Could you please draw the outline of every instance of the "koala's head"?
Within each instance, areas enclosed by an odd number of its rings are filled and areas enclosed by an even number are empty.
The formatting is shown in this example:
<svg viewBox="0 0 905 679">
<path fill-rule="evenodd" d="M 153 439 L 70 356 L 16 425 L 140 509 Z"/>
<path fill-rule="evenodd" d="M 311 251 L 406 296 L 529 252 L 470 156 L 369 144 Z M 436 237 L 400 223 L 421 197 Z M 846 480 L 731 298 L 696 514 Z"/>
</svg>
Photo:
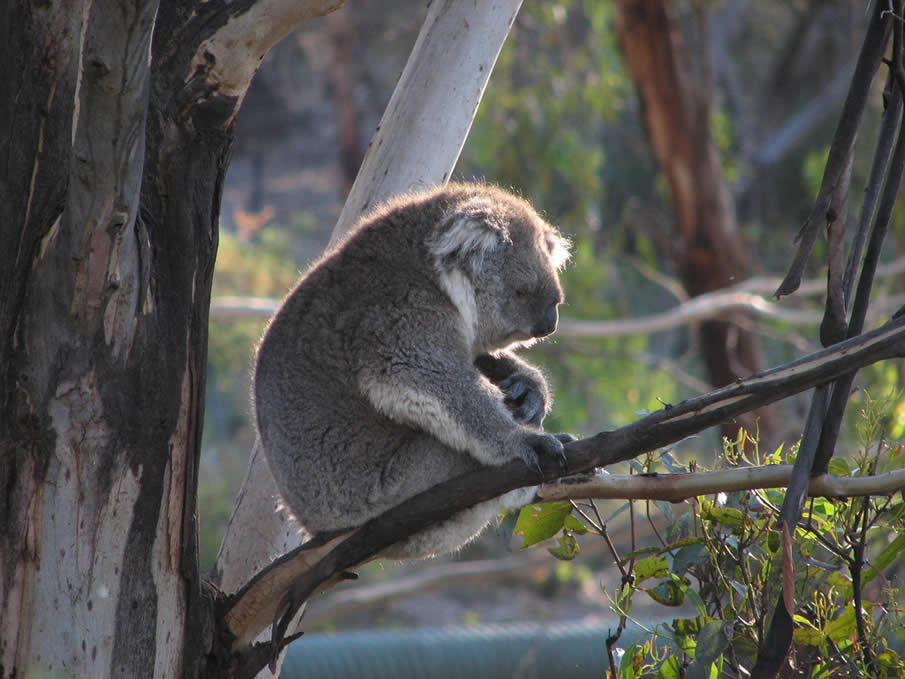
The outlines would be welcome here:
<svg viewBox="0 0 905 679">
<path fill-rule="evenodd" d="M 470 327 L 476 348 L 480 351 L 491 351 L 515 344 L 525 344 L 554 332 L 558 321 L 558 306 L 564 299 L 557 273 L 569 258 L 568 242 L 533 210 L 527 202 L 494 187 L 480 186 L 463 191 L 459 200 L 453 201 L 430 240 L 429 247 L 435 259 L 444 285 Z"/>
</svg>

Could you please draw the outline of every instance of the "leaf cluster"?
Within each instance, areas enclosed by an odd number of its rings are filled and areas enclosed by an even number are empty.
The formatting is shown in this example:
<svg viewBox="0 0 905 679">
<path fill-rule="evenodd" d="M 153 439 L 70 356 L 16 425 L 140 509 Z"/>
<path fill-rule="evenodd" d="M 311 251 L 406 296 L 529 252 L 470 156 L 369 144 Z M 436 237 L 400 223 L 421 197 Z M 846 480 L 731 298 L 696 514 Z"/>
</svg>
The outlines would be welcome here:
<svg viewBox="0 0 905 679">
<path fill-rule="evenodd" d="M 617 592 L 603 591 L 621 624 L 607 642 L 611 661 L 610 676 L 628 679 L 649 678 L 744 676 L 751 670 L 765 635 L 776 598 L 781 595 L 783 574 L 782 538 L 776 522 L 782 490 L 731 492 L 695 499 L 679 514 L 670 503 L 649 503 L 659 517 L 651 522 L 660 544 L 618 555 L 596 502 L 556 502 L 523 508 L 515 527 L 526 548 L 556 539 L 549 551 L 559 559 L 572 560 L 580 553 L 579 537 L 605 539 L 623 578 Z M 800 677 L 899 677 L 905 673 L 905 630 L 901 595 L 894 578 L 905 569 L 905 498 L 899 493 L 890 497 L 809 500 L 793 537 L 795 628 L 790 663 Z M 871 399 L 868 394 L 856 428 L 871 436 L 848 457 L 835 456 L 833 473 L 860 476 L 902 465 L 903 447 L 885 445 L 883 424 L 898 399 Z M 724 460 L 731 465 L 791 463 L 797 454 L 797 446 L 761 454 L 756 438 L 741 430 L 737 440 L 724 439 Z M 641 596 L 674 613 L 671 621 L 651 627 L 632 617 L 632 608 Z M 657 462 L 674 471 L 687 471 L 665 450 L 658 456 L 650 455 L 644 464 L 633 462 L 639 474 L 650 471 Z M 619 637 L 629 622 L 648 630 L 645 637 L 625 648 L 619 648 Z"/>
</svg>

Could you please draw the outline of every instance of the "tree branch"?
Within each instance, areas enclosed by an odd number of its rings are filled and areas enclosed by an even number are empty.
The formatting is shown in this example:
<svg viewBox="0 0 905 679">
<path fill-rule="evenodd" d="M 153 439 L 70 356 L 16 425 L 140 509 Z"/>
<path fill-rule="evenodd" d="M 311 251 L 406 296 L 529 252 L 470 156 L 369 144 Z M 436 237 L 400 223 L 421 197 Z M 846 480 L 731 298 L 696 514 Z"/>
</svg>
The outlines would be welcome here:
<svg viewBox="0 0 905 679">
<path fill-rule="evenodd" d="M 818 312 L 787 309 L 764 298 L 763 294 L 774 291 L 781 280 L 777 277 L 760 277 L 751 279 L 733 287 L 699 295 L 663 312 L 637 318 L 599 321 L 591 320 L 563 319 L 557 332 L 562 336 L 575 337 L 609 337 L 650 334 L 669 330 L 682 325 L 717 318 L 728 312 L 739 311 L 763 319 L 810 326 L 819 325 L 822 315 Z M 221 296 L 212 300 L 211 317 L 219 319 L 268 319 L 279 307 L 279 299 L 236 296 Z M 877 276 L 897 276 L 905 271 L 905 258 L 900 258 L 878 269 Z M 804 294 L 823 294 L 826 281 L 814 279 L 803 282 L 799 291 Z M 902 299 L 895 297 L 875 306 L 874 313 L 887 315 L 902 305 Z"/>
<path fill-rule="evenodd" d="M 834 379 L 843 374 L 896 354 L 905 346 L 905 318 L 898 318 L 876 330 L 793 362 L 757 374 L 711 393 L 669 406 L 627 426 L 566 445 L 568 475 L 633 458 L 644 452 L 669 444 L 753 409 Z M 291 568 L 294 552 L 253 578 L 231 601 L 230 608 L 244 606 L 248 598 L 256 599 L 254 618 L 263 625 L 279 612 L 290 613 L 320 587 L 403 538 L 476 504 L 517 488 L 538 483 L 537 473 L 518 460 L 502 466 L 487 468 L 449 481 L 410 499 L 359 528 L 312 566 L 282 574 L 277 578 L 280 583 L 295 582 L 285 596 L 279 596 L 280 589 L 267 584 L 267 595 L 261 594 L 260 582 L 272 583 L 276 577 L 270 570 Z M 559 465 L 551 459 L 543 463 L 543 480 L 552 481 L 560 474 Z M 248 629 L 242 636 L 254 637 L 261 629 Z M 275 625 L 274 645 L 280 643 L 279 629 Z M 225 633 L 234 635 L 234 630 L 228 628 Z"/>
<path fill-rule="evenodd" d="M 611 474 L 601 469 L 596 469 L 588 473 L 566 477 L 541 486 L 537 494 L 540 501 L 554 501 L 572 499 L 587 499 L 659 500 L 678 502 L 695 497 L 723 492 L 786 487 L 791 479 L 793 465 L 770 465 L 705 472 L 643 475 Z M 844 497 L 888 495 L 905 488 L 905 469 L 898 469 L 883 474 L 867 476 L 846 477 L 824 474 L 810 478 L 806 493 L 813 497 Z"/>
</svg>

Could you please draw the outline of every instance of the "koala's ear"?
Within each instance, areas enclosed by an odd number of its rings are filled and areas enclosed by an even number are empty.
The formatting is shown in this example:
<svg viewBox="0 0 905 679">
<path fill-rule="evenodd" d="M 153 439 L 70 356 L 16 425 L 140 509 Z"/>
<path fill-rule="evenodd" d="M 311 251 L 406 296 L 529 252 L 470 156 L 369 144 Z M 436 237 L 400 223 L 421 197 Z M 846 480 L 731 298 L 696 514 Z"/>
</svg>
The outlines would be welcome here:
<svg viewBox="0 0 905 679">
<path fill-rule="evenodd" d="M 570 250 L 571 246 L 571 242 L 567 239 L 556 233 L 548 233 L 545 240 L 551 261 L 557 270 L 561 270 L 569 260 L 571 256 Z"/>
<path fill-rule="evenodd" d="M 490 201 L 483 198 L 475 198 L 458 205 L 440 221 L 428 243 L 429 250 L 439 264 L 444 265 L 454 264 L 463 267 L 468 267 L 475 273 L 482 268 L 484 256 L 506 244 L 511 242 L 510 235 L 499 212 Z"/>
</svg>

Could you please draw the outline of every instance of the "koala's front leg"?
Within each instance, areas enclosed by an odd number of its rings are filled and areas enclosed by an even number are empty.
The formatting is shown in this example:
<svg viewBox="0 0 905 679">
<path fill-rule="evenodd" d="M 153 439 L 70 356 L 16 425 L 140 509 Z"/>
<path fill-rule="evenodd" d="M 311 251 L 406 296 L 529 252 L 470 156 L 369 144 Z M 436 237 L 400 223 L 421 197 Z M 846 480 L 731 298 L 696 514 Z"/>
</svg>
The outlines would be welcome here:
<svg viewBox="0 0 905 679">
<path fill-rule="evenodd" d="M 381 342 L 371 342 L 357 375 L 359 388 L 376 410 L 395 420 L 426 432 L 453 448 L 468 453 L 484 464 L 499 465 L 517 457 L 538 468 L 538 457 L 553 457 L 564 464 L 563 444 L 558 438 L 516 422 L 504 404 L 500 389 L 483 378 L 471 361 L 468 348 L 455 340 L 455 332 L 442 331 L 442 318 L 427 332 L 424 325 L 411 329 L 404 347 Z"/>
<path fill-rule="evenodd" d="M 539 370 L 507 351 L 501 351 L 495 355 L 489 354 L 480 355 L 475 361 L 476 367 L 504 393 L 504 403 L 516 421 L 539 428 L 551 405 L 550 393 L 544 378 Z"/>
</svg>

